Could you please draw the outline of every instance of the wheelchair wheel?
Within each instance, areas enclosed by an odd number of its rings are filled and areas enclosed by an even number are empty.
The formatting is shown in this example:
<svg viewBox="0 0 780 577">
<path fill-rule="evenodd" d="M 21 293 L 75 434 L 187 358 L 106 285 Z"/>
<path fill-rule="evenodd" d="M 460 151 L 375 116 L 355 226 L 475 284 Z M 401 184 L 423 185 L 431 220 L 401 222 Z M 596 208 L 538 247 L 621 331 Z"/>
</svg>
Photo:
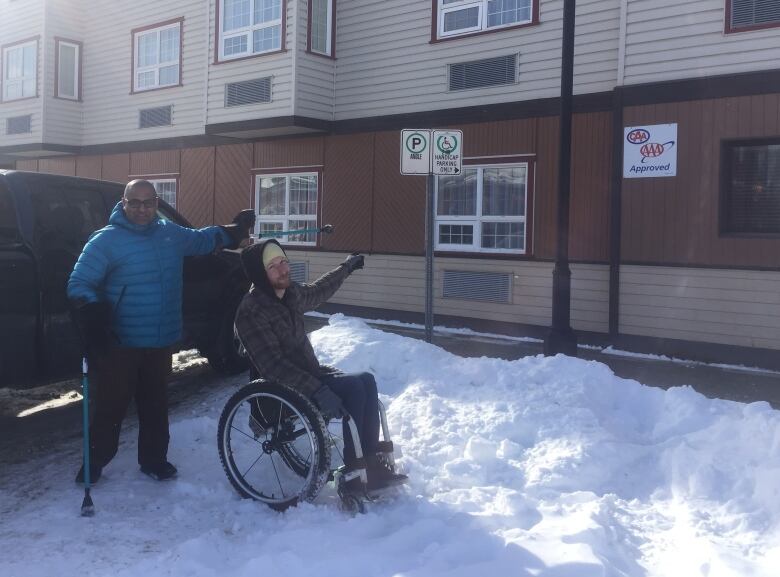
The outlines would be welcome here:
<svg viewBox="0 0 780 577">
<path fill-rule="evenodd" d="M 220 416 L 218 431 L 218 446 L 221 462 L 231 484 L 243 496 L 264 502 L 276 510 L 283 510 L 302 501 L 313 500 L 326 481 L 330 470 L 330 451 L 326 423 L 310 401 L 292 389 L 263 381 L 255 381 L 242 388 L 228 400 Z"/>
</svg>

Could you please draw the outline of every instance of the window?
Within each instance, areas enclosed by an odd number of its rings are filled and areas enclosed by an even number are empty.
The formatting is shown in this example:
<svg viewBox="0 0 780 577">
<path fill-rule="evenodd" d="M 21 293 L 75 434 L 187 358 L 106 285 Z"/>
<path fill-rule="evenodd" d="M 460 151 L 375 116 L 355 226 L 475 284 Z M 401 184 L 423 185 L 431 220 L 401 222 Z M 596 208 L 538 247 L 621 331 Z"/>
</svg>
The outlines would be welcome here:
<svg viewBox="0 0 780 577">
<path fill-rule="evenodd" d="M 57 60 L 56 69 L 55 95 L 60 98 L 75 100 L 80 100 L 81 68 L 81 43 L 58 39 L 56 39 L 56 56 Z"/>
<path fill-rule="evenodd" d="M 725 143 L 722 156 L 723 168 L 723 179 L 721 197 L 721 231 L 725 233 L 738 233 L 756 234 L 767 233 L 776 234 L 780 233 L 780 141 L 775 140 L 771 142 L 755 143 Z"/>
<path fill-rule="evenodd" d="M 158 197 L 174 208 L 176 207 L 177 181 L 176 179 L 154 179 L 148 181 L 153 184 Z"/>
<path fill-rule="evenodd" d="M 437 22 L 438 38 L 443 38 L 522 25 L 538 23 L 538 13 L 537 0 L 435 0 L 435 5 Z"/>
<path fill-rule="evenodd" d="M 726 33 L 780 26 L 780 3 L 776 0 L 726 0 Z"/>
<path fill-rule="evenodd" d="M 284 0 L 222 0 L 220 7 L 219 50 L 219 60 L 226 60 L 280 50 L 282 46 L 282 29 Z"/>
<path fill-rule="evenodd" d="M 293 235 L 275 235 L 280 231 L 311 229 L 317 226 L 318 173 L 295 173 L 293 174 L 265 174 L 256 176 L 256 205 L 258 209 L 258 232 L 266 237 L 276 237 L 288 244 L 307 245 L 316 245 L 316 232 L 310 232 Z"/>
<path fill-rule="evenodd" d="M 460 176 L 438 176 L 436 195 L 436 250 L 444 250 L 484 252 L 526 253 L 526 230 L 528 163 L 507 165 L 466 166 Z"/>
<path fill-rule="evenodd" d="M 3 60 L 2 97 L 4 101 L 8 101 L 37 96 L 37 64 L 38 40 L 33 40 L 4 47 L 2 56 Z"/>
<path fill-rule="evenodd" d="M 329 56 L 333 56 L 333 40 L 335 0 L 310 0 L 309 5 L 309 16 L 310 20 L 309 29 L 309 50 L 314 53 Z"/>
<path fill-rule="evenodd" d="M 167 23 L 151 28 L 133 30 L 134 63 L 133 74 L 133 92 L 180 85 L 181 69 L 181 19 L 171 23 Z"/>
</svg>

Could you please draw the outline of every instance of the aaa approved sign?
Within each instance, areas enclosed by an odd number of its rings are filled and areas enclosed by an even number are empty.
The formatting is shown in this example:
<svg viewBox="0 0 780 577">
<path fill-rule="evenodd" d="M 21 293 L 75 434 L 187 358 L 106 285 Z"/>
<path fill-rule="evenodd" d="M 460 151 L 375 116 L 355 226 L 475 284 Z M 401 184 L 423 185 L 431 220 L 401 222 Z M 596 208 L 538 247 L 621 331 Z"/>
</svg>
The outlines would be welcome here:
<svg viewBox="0 0 780 577">
<path fill-rule="evenodd" d="M 432 153 L 431 172 L 436 175 L 459 175 L 462 171 L 462 144 L 463 140 L 462 131 L 458 130 L 443 131 L 437 130 L 432 131 Z"/>
<path fill-rule="evenodd" d="M 676 176 L 677 160 L 677 123 L 666 124 L 624 127 L 624 178 L 643 178 Z"/>
<path fill-rule="evenodd" d="M 430 174 L 430 168 L 431 148 L 430 143 L 431 135 L 431 131 L 426 129 L 404 129 L 401 135 L 401 174 L 421 174 L 425 175 Z"/>
</svg>

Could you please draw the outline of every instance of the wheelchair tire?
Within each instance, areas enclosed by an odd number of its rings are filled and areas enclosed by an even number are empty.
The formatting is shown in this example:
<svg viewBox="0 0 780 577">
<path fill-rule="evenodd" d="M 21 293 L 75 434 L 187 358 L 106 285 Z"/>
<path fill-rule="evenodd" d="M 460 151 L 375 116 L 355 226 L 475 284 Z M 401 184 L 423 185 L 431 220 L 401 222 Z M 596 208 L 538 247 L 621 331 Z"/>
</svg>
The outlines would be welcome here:
<svg viewBox="0 0 780 577">
<path fill-rule="evenodd" d="M 243 387 L 228 399 L 220 417 L 218 429 L 218 447 L 221 463 L 233 487 L 244 497 L 264 502 L 274 509 L 282 511 L 302 501 L 309 501 L 315 498 L 326 481 L 330 472 L 330 450 L 327 426 L 320 413 L 308 399 L 290 388 L 258 379 Z"/>
</svg>

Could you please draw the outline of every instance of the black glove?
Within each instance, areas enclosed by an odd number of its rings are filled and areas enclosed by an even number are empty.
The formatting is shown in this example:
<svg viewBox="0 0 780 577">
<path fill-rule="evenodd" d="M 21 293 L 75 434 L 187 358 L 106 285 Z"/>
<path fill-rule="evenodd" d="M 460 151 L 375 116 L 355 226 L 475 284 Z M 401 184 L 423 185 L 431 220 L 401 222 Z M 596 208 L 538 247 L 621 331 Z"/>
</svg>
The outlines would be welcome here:
<svg viewBox="0 0 780 577">
<path fill-rule="evenodd" d="M 340 398 L 326 385 L 322 385 L 312 396 L 313 401 L 323 414 L 326 419 L 341 417 L 348 414 Z"/>
<path fill-rule="evenodd" d="M 364 264 L 364 255 L 357 253 L 353 253 L 347 257 L 343 263 L 347 270 L 350 274 L 356 270 L 363 268 Z"/>
<path fill-rule="evenodd" d="M 238 248 L 243 241 L 249 238 L 250 231 L 254 228 L 256 216 L 253 209 L 246 209 L 239 212 L 232 220 L 232 224 L 226 225 L 222 225 L 222 229 L 231 237 L 231 243 L 225 247 L 232 249 Z"/>
<path fill-rule="evenodd" d="M 111 305 L 107 302 L 90 302 L 77 307 L 74 311 L 74 319 L 82 340 L 87 357 L 93 360 L 98 357 L 106 356 L 112 346 L 118 345 L 118 340 L 111 328 Z"/>
</svg>

